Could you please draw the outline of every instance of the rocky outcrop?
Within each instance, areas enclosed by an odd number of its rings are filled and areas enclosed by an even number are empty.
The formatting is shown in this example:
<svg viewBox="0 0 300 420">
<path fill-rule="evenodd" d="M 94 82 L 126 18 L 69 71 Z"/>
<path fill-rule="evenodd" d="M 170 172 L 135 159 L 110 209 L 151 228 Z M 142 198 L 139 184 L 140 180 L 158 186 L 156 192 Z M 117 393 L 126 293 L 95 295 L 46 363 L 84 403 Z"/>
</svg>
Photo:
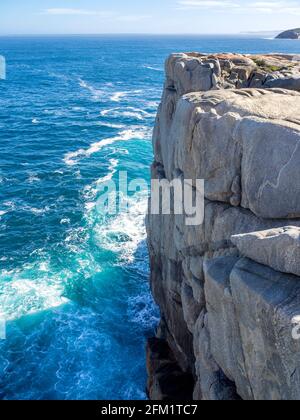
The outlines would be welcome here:
<svg viewBox="0 0 300 420">
<path fill-rule="evenodd" d="M 279 39 L 291 39 L 295 40 L 300 39 L 300 29 L 291 29 L 293 30 L 288 30 L 281 33 L 275 38 Z"/>
<path fill-rule="evenodd" d="M 151 266 L 151 285 L 154 297 L 161 310 L 161 321 L 156 339 L 169 350 L 160 365 L 157 347 L 148 345 L 149 396 L 154 399 L 169 399 L 168 392 L 162 391 L 160 383 L 168 383 L 168 372 L 175 371 L 177 377 L 189 378 L 187 389 L 192 385 L 194 400 L 277 399 L 300 399 L 300 342 L 293 337 L 294 322 L 300 312 L 299 244 L 300 220 L 300 94 L 296 91 L 268 88 L 265 83 L 273 78 L 284 78 L 285 72 L 298 72 L 298 63 L 287 56 L 267 56 L 268 63 L 281 62 L 281 71 L 259 67 L 258 63 L 265 62 L 266 57 L 221 54 L 212 55 L 192 54 L 174 54 L 166 62 L 166 82 L 153 136 L 155 160 L 152 166 L 152 179 L 177 181 L 205 179 L 204 203 L 205 213 L 204 222 L 199 225 L 187 225 L 185 216 L 174 211 L 169 215 L 148 214 L 147 219 L 148 240 Z M 248 88 L 252 83 L 260 88 Z"/>
<path fill-rule="evenodd" d="M 275 270 L 286 273 L 294 274 L 300 277 L 300 228 L 293 226 L 269 230 L 265 231 L 233 236 L 232 241 L 237 247 L 241 254 L 255 261 L 273 268 Z"/>
</svg>

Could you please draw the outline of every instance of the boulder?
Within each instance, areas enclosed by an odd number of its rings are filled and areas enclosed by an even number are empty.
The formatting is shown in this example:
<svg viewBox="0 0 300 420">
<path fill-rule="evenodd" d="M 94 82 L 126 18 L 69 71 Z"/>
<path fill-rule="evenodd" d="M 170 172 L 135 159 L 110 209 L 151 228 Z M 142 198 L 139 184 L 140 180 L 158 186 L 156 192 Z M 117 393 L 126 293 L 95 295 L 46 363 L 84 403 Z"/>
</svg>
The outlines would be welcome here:
<svg viewBox="0 0 300 420">
<path fill-rule="evenodd" d="M 250 233 L 236 235 L 231 238 L 234 245 L 236 245 L 242 255 L 262 264 L 266 265 L 278 271 L 293 274 L 300 276 L 300 228 L 295 226 L 289 226 L 280 228 Z"/>
<path fill-rule="evenodd" d="M 289 90 L 300 91 L 300 76 L 296 75 L 294 76 L 281 78 L 269 79 L 264 85 L 264 87 L 269 88 L 280 88 Z"/>
</svg>

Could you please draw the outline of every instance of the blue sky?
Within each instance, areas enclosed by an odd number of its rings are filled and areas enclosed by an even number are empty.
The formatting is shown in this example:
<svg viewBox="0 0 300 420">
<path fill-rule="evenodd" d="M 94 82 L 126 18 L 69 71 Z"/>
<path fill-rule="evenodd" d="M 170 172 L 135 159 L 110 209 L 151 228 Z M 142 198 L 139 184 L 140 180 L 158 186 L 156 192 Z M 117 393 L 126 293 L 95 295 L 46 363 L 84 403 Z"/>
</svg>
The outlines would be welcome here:
<svg viewBox="0 0 300 420">
<path fill-rule="evenodd" d="M 281 30 L 294 27 L 300 27 L 300 0 L 163 0 L 4 0 L 0 0 L 0 34 L 47 34 L 122 33 L 193 33 L 197 34 L 222 33 L 235 33 L 253 31 Z"/>
</svg>

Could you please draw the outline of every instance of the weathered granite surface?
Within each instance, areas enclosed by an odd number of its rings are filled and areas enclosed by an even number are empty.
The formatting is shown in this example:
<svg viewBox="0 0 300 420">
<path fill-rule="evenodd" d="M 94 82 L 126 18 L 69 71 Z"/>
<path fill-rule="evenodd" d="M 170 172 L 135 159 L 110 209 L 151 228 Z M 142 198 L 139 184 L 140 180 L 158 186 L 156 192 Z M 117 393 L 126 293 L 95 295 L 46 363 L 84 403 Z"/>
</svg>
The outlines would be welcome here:
<svg viewBox="0 0 300 420">
<path fill-rule="evenodd" d="M 300 93 L 277 90 L 244 90 L 221 90 L 204 93 L 191 93 L 180 98 L 177 102 L 176 109 L 172 115 L 166 115 L 163 108 L 161 115 L 164 135 L 155 138 L 156 154 L 156 161 L 162 163 L 167 178 L 171 181 L 179 170 L 186 179 L 206 179 L 205 196 L 208 200 L 228 203 L 250 209 L 258 216 L 266 218 L 294 218 L 300 216 L 300 172 L 298 163 L 300 158 L 300 118 Z M 293 178 L 295 183 L 291 185 L 290 178 Z"/>
<path fill-rule="evenodd" d="M 247 259 L 239 259 L 235 265 L 231 258 L 212 259 L 205 266 L 205 293 L 207 301 L 208 323 L 212 356 L 223 369 L 227 377 L 231 379 L 236 385 L 238 395 L 247 400 L 300 400 L 300 341 L 292 338 L 292 319 L 299 314 L 300 304 L 300 278 L 280 273 Z"/>
<path fill-rule="evenodd" d="M 300 276 L 300 228 L 293 226 L 287 227 L 239 235 L 233 236 L 231 239 L 233 243 L 237 246 L 241 254 L 255 261 L 273 268 L 274 269 L 281 272 L 293 274 Z"/>
<path fill-rule="evenodd" d="M 300 94 L 294 90 L 271 89 L 266 86 L 266 81 L 299 77 L 299 63 L 296 58 L 281 55 L 265 56 L 247 56 L 223 54 L 207 55 L 194 53 L 173 55 L 166 61 L 166 82 L 153 136 L 155 158 L 152 168 L 152 179 L 205 179 L 205 222 L 198 226 L 186 226 L 184 215 L 147 215 L 148 242 L 151 266 L 151 289 L 161 311 L 161 321 L 157 336 L 161 345 L 168 349 L 168 359 L 164 355 L 161 365 L 157 346 L 150 342 L 148 348 L 149 396 L 153 399 L 169 399 L 169 378 L 184 376 L 187 390 L 193 388 L 193 397 L 197 400 L 219 400 L 300 399 L 300 342 L 293 337 L 294 321 L 300 313 L 299 241 L 300 223 Z"/>
</svg>

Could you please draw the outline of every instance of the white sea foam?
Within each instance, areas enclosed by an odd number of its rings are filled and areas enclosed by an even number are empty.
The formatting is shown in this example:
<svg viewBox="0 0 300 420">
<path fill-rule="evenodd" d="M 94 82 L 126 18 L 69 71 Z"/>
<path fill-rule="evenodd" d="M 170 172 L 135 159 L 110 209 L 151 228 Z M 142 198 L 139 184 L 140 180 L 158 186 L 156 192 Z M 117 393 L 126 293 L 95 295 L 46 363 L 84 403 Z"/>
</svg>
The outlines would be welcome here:
<svg viewBox="0 0 300 420">
<path fill-rule="evenodd" d="M 142 67 L 152 71 L 162 72 L 165 70 L 161 67 L 156 67 L 145 65 Z"/>
<path fill-rule="evenodd" d="M 93 209 L 96 205 L 96 199 L 99 185 L 106 182 L 111 180 L 116 172 L 116 169 L 119 163 L 120 162 L 116 159 L 113 158 L 109 160 L 108 174 L 103 177 L 102 177 L 97 180 L 92 184 L 85 187 L 82 194 L 85 201 L 86 201 L 85 208 L 88 211 Z"/>
<path fill-rule="evenodd" d="M 70 224 L 71 220 L 68 218 L 63 218 L 65 219 L 61 219 L 60 223 L 61 225 L 66 224 Z"/>
<path fill-rule="evenodd" d="M 100 113 L 101 116 L 106 117 L 108 116 L 114 118 L 131 118 L 139 120 L 143 120 L 149 118 L 153 118 L 154 116 L 153 114 L 143 110 L 143 109 L 131 107 L 115 107 L 117 108 L 112 108 L 104 110 L 103 109 Z"/>
<path fill-rule="evenodd" d="M 124 92 L 120 91 L 121 92 L 115 92 L 111 97 L 111 101 L 115 102 L 119 102 L 124 98 L 126 97 L 127 93 L 128 92 Z"/>
<path fill-rule="evenodd" d="M 149 137 L 149 129 L 142 127 L 137 128 L 130 128 L 119 133 L 117 136 L 105 139 L 103 139 L 98 142 L 92 143 L 89 148 L 85 149 L 80 149 L 74 152 L 70 152 L 65 155 L 64 160 L 65 164 L 70 166 L 75 165 L 81 160 L 79 159 L 87 158 L 94 154 L 98 152 L 103 148 L 111 145 L 116 142 L 123 141 L 127 141 L 133 139 L 145 139 Z"/>
<path fill-rule="evenodd" d="M 41 181 L 37 174 L 32 173 L 32 174 L 29 175 L 28 179 L 28 183 L 40 182 Z"/>
<path fill-rule="evenodd" d="M 89 91 L 94 99 L 99 100 L 105 102 L 109 101 L 118 103 L 125 99 L 129 98 L 133 98 L 143 93 L 143 90 L 138 89 L 132 90 L 118 90 L 114 91 L 114 87 L 113 83 L 105 83 L 100 89 L 93 86 L 89 83 L 79 78 L 79 85 L 84 89 Z"/>
<path fill-rule="evenodd" d="M 103 90 L 97 89 L 95 88 L 91 85 L 85 81 L 81 79 L 79 81 L 79 85 L 83 88 L 89 91 L 92 95 L 94 99 L 100 99 L 104 94 Z"/>
<path fill-rule="evenodd" d="M 75 106 L 77 107 L 72 107 L 72 110 L 76 112 L 80 112 L 85 111 L 87 110 L 83 107 L 81 107 Z"/>
<path fill-rule="evenodd" d="M 155 110 L 157 109 L 159 105 L 159 101 L 148 101 L 147 103 L 146 101 L 146 106 L 149 108 L 154 108 Z"/>
<path fill-rule="evenodd" d="M 39 124 L 40 122 L 37 118 L 33 118 L 35 119 L 32 119 L 32 124 Z"/>
<path fill-rule="evenodd" d="M 96 186 L 100 185 L 102 183 L 109 181 L 114 177 L 112 176 L 116 173 L 116 169 L 119 163 L 120 162 L 116 159 L 110 159 L 110 164 L 108 169 L 108 173 L 107 175 L 103 177 L 98 179 L 96 182 Z"/>
<path fill-rule="evenodd" d="M 20 211 L 21 210 L 31 213 L 35 215 L 41 215 L 46 213 L 51 209 L 47 206 L 43 208 L 39 208 L 28 206 L 22 206 L 24 207 L 20 207 Z"/>
<path fill-rule="evenodd" d="M 128 302 L 128 313 L 129 319 L 140 327 L 147 328 L 155 328 L 159 321 L 159 313 L 158 309 L 154 304 L 151 295 L 145 291 L 145 293 L 140 294 L 136 296 L 131 297 Z"/>
<path fill-rule="evenodd" d="M 92 210 L 96 205 L 96 203 L 94 202 L 89 202 L 85 203 L 85 209 L 88 211 Z"/>
<path fill-rule="evenodd" d="M 96 239 L 99 246 L 110 251 L 117 253 L 123 261 L 130 262 L 134 262 L 134 255 L 140 243 L 146 238 L 145 217 L 148 202 L 148 198 L 144 192 L 136 195 L 134 197 L 128 198 L 128 212 L 121 213 L 115 217 L 109 218 L 103 223 L 96 225 L 95 229 Z"/>
<path fill-rule="evenodd" d="M 27 264 L 22 267 L 11 270 L 4 270 L 0 271 L 0 306 L 6 320 L 16 319 L 22 316 L 55 307 L 67 302 L 67 299 L 62 296 L 63 292 L 62 274 L 50 274 L 50 270 L 47 261 L 41 261 L 31 264 Z M 68 275 L 66 271 L 65 275 Z M 34 279 L 32 277 L 34 273 Z"/>
<path fill-rule="evenodd" d="M 1 204 L 5 207 L 7 208 L 4 211 L 7 213 L 11 211 L 14 211 L 16 208 L 17 207 L 15 202 L 13 201 L 6 201 Z"/>
<path fill-rule="evenodd" d="M 116 129 L 122 129 L 126 126 L 123 124 L 117 124 L 105 122 L 100 121 L 99 124 L 100 126 Z"/>
<path fill-rule="evenodd" d="M 8 212 L 6 211 L 0 210 L 0 217 L 6 214 Z"/>
</svg>

